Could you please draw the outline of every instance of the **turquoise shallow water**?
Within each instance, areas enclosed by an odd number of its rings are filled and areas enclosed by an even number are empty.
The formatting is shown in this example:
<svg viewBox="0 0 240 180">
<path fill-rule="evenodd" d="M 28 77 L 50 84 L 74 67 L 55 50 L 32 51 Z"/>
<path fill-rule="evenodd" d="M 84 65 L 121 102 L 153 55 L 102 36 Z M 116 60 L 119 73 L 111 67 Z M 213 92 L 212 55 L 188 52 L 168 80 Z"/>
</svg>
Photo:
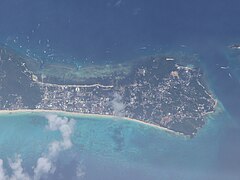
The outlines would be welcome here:
<svg viewBox="0 0 240 180">
<path fill-rule="evenodd" d="M 226 139 L 226 129 L 234 125 L 235 122 L 224 112 L 220 112 L 216 115 L 210 117 L 207 124 L 194 139 L 188 139 L 167 133 L 158 129 L 137 123 L 119 119 L 84 117 L 73 117 L 76 121 L 71 139 L 73 146 L 69 149 L 60 153 L 55 162 L 57 168 L 55 174 L 47 176 L 52 178 L 63 177 L 70 177 L 76 180 L 76 167 L 80 166 L 85 175 L 81 179 L 156 179 L 201 179 L 206 178 L 213 179 L 217 178 L 224 179 L 229 176 L 232 179 L 236 179 L 240 173 L 225 167 L 227 161 L 223 162 L 219 157 L 222 153 L 221 147 Z M 48 146 L 52 141 L 61 140 L 61 134 L 57 131 L 49 131 L 46 127 L 48 123 L 43 114 L 27 114 L 19 114 L 1 115 L 0 120 L 0 156 L 4 161 L 4 169 L 9 170 L 7 162 L 7 158 L 13 158 L 16 154 L 20 154 L 23 161 L 23 167 L 28 174 L 32 175 L 33 171 L 32 167 L 36 164 L 37 160 L 42 154 L 47 152 Z M 226 172 L 222 173 L 223 168 Z"/>
</svg>

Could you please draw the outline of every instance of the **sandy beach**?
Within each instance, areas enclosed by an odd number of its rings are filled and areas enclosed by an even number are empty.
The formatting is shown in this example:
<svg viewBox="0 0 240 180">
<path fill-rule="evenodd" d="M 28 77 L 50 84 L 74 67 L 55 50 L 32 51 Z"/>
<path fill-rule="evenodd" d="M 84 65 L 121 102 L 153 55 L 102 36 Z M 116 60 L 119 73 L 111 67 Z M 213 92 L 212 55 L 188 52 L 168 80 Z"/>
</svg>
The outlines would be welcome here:
<svg viewBox="0 0 240 180">
<path fill-rule="evenodd" d="M 72 112 L 57 110 L 52 110 L 34 109 L 21 109 L 17 110 L 0 110 L 0 115 L 17 114 L 27 113 L 30 114 L 36 113 L 37 114 L 56 114 L 64 116 L 77 117 L 96 118 L 97 118 L 115 119 L 129 121 L 139 123 L 148 126 L 152 126 L 150 127 L 156 128 L 174 135 L 178 136 L 189 137 L 179 132 L 176 132 L 167 128 L 159 126 L 149 123 L 145 122 L 141 120 L 133 119 L 125 117 L 122 117 L 110 115 L 89 114 L 80 113 L 76 112 Z"/>
<path fill-rule="evenodd" d="M 63 116 L 76 117 L 96 118 L 115 119 L 116 121 L 116 119 L 120 121 L 122 120 L 134 122 L 138 123 L 155 128 L 160 130 L 171 134 L 177 136 L 185 137 L 186 138 L 190 138 L 190 136 L 185 135 L 182 133 L 173 131 L 173 130 L 160 126 L 150 123 L 146 122 L 142 120 L 134 119 L 126 117 L 123 117 L 111 115 L 92 114 L 88 114 L 76 112 L 63 111 L 59 110 L 54 110 L 34 109 L 20 109 L 18 110 L 0 110 L 0 115 L 3 114 L 3 115 L 12 114 L 26 114 L 24 113 L 33 114 L 33 113 L 40 114 L 55 114 Z M 208 117 L 212 114 L 215 113 L 219 113 L 221 110 L 223 108 L 221 103 L 219 103 L 219 101 L 211 95 L 210 94 L 211 97 L 214 101 L 215 102 L 214 107 L 214 111 L 206 112 L 208 113 L 203 114 L 203 116 Z"/>
</svg>

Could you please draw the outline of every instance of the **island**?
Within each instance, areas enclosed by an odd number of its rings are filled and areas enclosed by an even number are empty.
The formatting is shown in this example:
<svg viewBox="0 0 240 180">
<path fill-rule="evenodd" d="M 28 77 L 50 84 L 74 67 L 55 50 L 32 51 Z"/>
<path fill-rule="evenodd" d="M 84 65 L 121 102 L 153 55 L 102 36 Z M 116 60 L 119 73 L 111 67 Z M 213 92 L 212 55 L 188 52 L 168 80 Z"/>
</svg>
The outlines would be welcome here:
<svg viewBox="0 0 240 180">
<path fill-rule="evenodd" d="M 206 114 L 214 112 L 217 102 L 212 96 L 204 82 L 203 73 L 199 68 L 187 67 L 177 63 L 176 58 L 157 55 L 140 58 L 128 64 L 100 65 L 95 65 L 84 67 L 69 67 L 62 64 L 45 64 L 43 65 L 41 61 L 33 59 L 4 46 L 0 48 L 0 110 L 4 111 L 23 110 L 50 110 L 88 114 L 104 115 L 120 117 L 141 122 L 158 127 L 164 128 L 170 131 L 190 137 L 194 137 L 199 129 L 206 123 Z"/>
</svg>

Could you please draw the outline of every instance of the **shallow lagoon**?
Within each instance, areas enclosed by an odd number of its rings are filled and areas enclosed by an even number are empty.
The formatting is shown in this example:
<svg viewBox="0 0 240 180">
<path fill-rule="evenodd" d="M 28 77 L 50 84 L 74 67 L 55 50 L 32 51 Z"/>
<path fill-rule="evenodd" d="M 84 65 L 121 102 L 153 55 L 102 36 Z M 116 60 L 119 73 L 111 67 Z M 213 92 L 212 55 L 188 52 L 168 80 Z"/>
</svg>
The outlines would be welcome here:
<svg viewBox="0 0 240 180">
<path fill-rule="evenodd" d="M 224 148 L 225 144 L 229 144 L 227 130 L 236 123 L 224 112 L 220 111 L 217 115 L 210 117 L 207 124 L 194 139 L 189 139 L 179 136 L 174 135 L 146 125 L 124 120 L 117 118 L 82 117 L 72 116 L 76 121 L 71 139 L 73 146 L 69 149 L 60 153 L 55 162 L 56 170 L 54 174 L 48 175 L 48 178 L 70 177 L 76 180 L 76 173 L 78 166 L 84 173 L 83 179 L 161 179 L 173 179 L 178 178 L 187 179 L 220 178 L 232 177 L 231 179 L 237 178 L 239 171 L 235 171 L 227 165 L 227 158 L 221 158 L 224 152 Z M 4 168 L 9 169 L 7 161 L 8 158 L 14 158 L 15 154 L 20 154 L 23 161 L 23 167 L 31 176 L 33 173 L 33 168 L 41 155 L 46 152 L 50 143 L 57 140 L 61 140 L 61 133 L 57 131 L 49 131 L 46 127 L 48 122 L 44 114 L 38 113 L 23 113 L 19 114 L 15 114 L 1 115 L 0 120 L 1 125 L 0 128 L 0 156 L 4 161 Z M 239 131 L 236 137 L 240 137 Z M 221 173 L 225 170 L 224 174 Z"/>
</svg>

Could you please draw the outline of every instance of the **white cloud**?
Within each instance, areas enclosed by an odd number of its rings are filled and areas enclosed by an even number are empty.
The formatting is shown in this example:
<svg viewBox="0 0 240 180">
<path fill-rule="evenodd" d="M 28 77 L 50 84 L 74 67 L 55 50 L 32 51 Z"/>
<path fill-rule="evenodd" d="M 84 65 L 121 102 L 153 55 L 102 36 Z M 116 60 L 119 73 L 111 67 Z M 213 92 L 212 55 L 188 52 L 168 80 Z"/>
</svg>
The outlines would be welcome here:
<svg viewBox="0 0 240 180">
<path fill-rule="evenodd" d="M 114 93 L 114 97 L 112 101 L 112 103 L 113 111 L 114 115 L 119 116 L 124 116 L 125 114 L 125 106 L 123 102 L 122 101 L 122 96 L 117 93 Z"/>
<path fill-rule="evenodd" d="M 53 141 L 49 146 L 48 153 L 44 155 L 38 159 L 36 167 L 34 169 L 34 179 L 38 180 L 39 179 L 43 176 L 50 173 L 54 173 L 55 169 L 54 162 L 57 157 L 61 151 L 66 150 L 71 148 L 72 146 L 71 136 L 73 132 L 75 123 L 75 120 L 66 118 L 67 117 L 60 117 L 56 115 L 47 115 L 46 117 L 48 120 L 48 124 L 47 129 L 52 130 L 50 131 L 55 131 L 59 130 L 60 131 L 62 136 L 62 140 L 60 141 Z"/>
<path fill-rule="evenodd" d="M 10 180 L 30 180 L 30 178 L 28 174 L 24 172 L 22 165 L 22 160 L 20 155 L 17 155 L 14 161 L 13 160 L 9 160 L 9 165 L 12 170 L 12 177 L 11 175 Z"/>
<path fill-rule="evenodd" d="M 0 180 L 6 180 L 7 178 L 6 174 L 5 176 L 5 171 L 3 167 L 3 161 L 4 160 L 0 159 Z"/>
<path fill-rule="evenodd" d="M 62 140 L 58 141 L 54 141 L 49 144 L 48 151 L 47 153 L 42 155 L 37 161 L 36 165 L 33 169 L 34 173 L 34 176 L 30 178 L 28 174 L 24 172 L 24 170 L 22 166 L 22 160 L 20 155 L 16 156 L 15 160 L 9 160 L 9 167 L 10 167 L 12 171 L 12 175 L 10 176 L 7 175 L 3 167 L 3 161 L 4 160 L 0 159 L 0 180 L 28 180 L 32 179 L 37 180 L 41 179 L 41 177 L 54 173 L 56 169 L 55 164 L 55 162 L 60 152 L 71 148 L 72 147 L 71 134 L 72 136 L 74 130 L 75 120 L 66 118 L 67 117 L 60 117 L 56 115 L 47 115 L 46 117 L 48 120 L 48 124 L 47 129 L 51 131 L 60 131 L 62 138 Z M 78 176 L 79 175 L 83 176 L 84 175 L 79 168 L 78 172 Z"/>
<path fill-rule="evenodd" d="M 37 162 L 36 168 L 34 170 L 34 179 L 38 179 L 37 180 L 41 178 L 42 176 L 50 173 L 54 173 L 55 172 L 55 168 L 52 162 L 52 161 L 45 157 L 40 157 Z"/>
<path fill-rule="evenodd" d="M 10 167 L 12 171 L 12 175 L 10 177 L 6 175 L 6 173 L 3 167 L 3 160 L 0 159 L 0 180 L 30 180 L 30 178 L 28 174 L 24 172 L 22 165 L 22 160 L 20 155 L 16 155 L 15 159 L 13 160 L 9 160 L 9 167 Z"/>
<path fill-rule="evenodd" d="M 77 179 L 81 180 L 82 179 L 83 179 L 86 173 L 85 172 L 85 168 L 82 164 L 82 162 L 78 164 L 76 168 L 76 175 Z"/>
</svg>

